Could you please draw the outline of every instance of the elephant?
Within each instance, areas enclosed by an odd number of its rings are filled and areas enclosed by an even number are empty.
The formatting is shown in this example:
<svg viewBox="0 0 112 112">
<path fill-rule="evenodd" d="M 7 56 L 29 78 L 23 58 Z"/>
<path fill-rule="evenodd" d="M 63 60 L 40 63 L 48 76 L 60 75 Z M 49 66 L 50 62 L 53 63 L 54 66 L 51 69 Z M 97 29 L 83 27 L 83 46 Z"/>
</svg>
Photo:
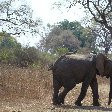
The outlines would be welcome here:
<svg viewBox="0 0 112 112">
<path fill-rule="evenodd" d="M 108 58 L 105 58 L 104 63 L 105 64 L 104 67 L 105 65 L 104 72 L 104 76 L 107 76 L 105 77 L 110 78 L 110 89 L 109 96 L 108 105 L 110 105 L 112 97 L 112 60 Z"/>
<path fill-rule="evenodd" d="M 82 85 L 80 94 L 75 103 L 75 105 L 80 106 L 82 106 L 82 104 L 81 102 L 84 98 L 86 94 L 88 87 L 90 86 L 92 90 L 93 98 L 93 106 L 100 106 L 99 99 L 98 89 L 98 85 L 97 81 L 96 74 L 99 75 L 104 76 L 104 64 L 105 56 L 103 54 L 99 53 L 98 55 L 94 55 L 88 54 L 89 55 L 73 54 L 66 54 L 62 56 L 58 59 L 57 60 L 54 64 L 50 66 L 48 70 L 52 70 L 53 78 L 53 105 L 59 105 L 64 104 L 64 101 L 65 97 L 69 91 L 73 89 L 76 85 L 82 82 Z M 64 87 L 63 91 L 60 93 L 59 91 L 61 87 Z"/>
</svg>

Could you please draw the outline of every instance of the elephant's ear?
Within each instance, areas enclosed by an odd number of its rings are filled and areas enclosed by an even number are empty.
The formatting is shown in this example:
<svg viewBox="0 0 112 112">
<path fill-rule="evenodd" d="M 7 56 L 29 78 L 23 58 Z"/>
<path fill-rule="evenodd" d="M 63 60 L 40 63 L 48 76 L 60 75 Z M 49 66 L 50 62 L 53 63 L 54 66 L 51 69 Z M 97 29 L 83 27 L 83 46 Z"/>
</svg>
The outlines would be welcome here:
<svg viewBox="0 0 112 112">
<path fill-rule="evenodd" d="M 104 76 L 104 72 L 105 62 L 107 58 L 106 57 L 104 54 L 99 53 L 96 58 L 96 67 L 98 71 L 101 76 Z"/>
</svg>

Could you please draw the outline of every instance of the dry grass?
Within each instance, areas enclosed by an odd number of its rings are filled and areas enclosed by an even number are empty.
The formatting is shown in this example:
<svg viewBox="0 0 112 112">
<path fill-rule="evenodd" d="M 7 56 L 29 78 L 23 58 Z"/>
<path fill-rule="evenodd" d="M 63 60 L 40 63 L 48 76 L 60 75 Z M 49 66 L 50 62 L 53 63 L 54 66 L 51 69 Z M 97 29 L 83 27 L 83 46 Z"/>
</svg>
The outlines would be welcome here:
<svg viewBox="0 0 112 112">
<path fill-rule="evenodd" d="M 2 93 L 0 93 L 0 94 L 5 96 L 5 97 L 7 96 L 12 99 L 16 97 L 16 98 L 20 98 L 20 97 L 24 98 L 33 99 L 40 99 L 44 97 L 45 97 L 45 95 L 49 94 L 50 91 L 51 93 L 51 76 L 47 71 L 40 69 L 33 68 L 25 69 L 7 66 L 1 66 L 0 69 L 0 82 Z M 44 94 L 45 93 L 47 94 Z"/>
<path fill-rule="evenodd" d="M 73 106 L 74 104 L 74 102 L 77 98 L 80 92 L 81 84 L 77 85 L 73 90 L 69 92 L 65 100 L 65 105 L 64 105 L 60 107 L 54 107 L 53 108 L 51 98 L 52 100 L 52 77 L 51 73 L 44 69 L 31 68 L 25 69 L 8 66 L 2 66 L 4 65 L 0 66 L 0 112 L 14 112 L 12 111 L 18 112 L 19 110 L 22 112 L 78 112 L 101 111 L 112 111 L 111 106 L 107 106 L 108 97 L 109 87 L 109 80 L 105 79 L 107 78 L 102 78 L 98 77 L 99 88 L 99 92 L 100 96 L 101 107 L 93 107 L 91 106 L 92 102 L 92 98 L 91 89 L 89 88 L 87 92 L 87 94 L 84 100 L 83 101 L 83 107 L 79 107 Z"/>
</svg>

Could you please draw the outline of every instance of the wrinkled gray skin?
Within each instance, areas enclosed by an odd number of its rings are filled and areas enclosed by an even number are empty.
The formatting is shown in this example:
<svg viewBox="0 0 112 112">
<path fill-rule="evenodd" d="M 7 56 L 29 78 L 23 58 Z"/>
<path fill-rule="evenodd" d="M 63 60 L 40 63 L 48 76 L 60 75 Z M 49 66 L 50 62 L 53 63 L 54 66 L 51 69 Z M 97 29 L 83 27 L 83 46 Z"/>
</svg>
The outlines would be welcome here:
<svg viewBox="0 0 112 112">
<path fill-rule="evenodd" d="M 98 90 L 98 86 L 96 76 L 96 74 L 104 74 L 104 55 L 100 54 L 96 55 L 98 56 L 81 55 L 77 54 L 78 55 L 73 54 L 71 55 L 65 55 L 61 57 L 56 61 L 54 65 L 50 66 L 49 70 L 52 70 L 53 74 L 53 91 L 54 89 L 53 98 L 53 104 L 55 105 L 59 105 L 64 104 L 64 101 L 65 97 L 69 91 L 75 87 L 76 85 L 77 84 L 82 82 L 82 85 L 80 94 L 78 98 L 75 103 L 75 105 L 80 106 L 82 105 L 81 102 L 84 98 L 86 94 L 88 87 L 90 86 L 92 90 L 93 96 L 93 104 L 94 106 L 98 106 L 100 105 L 98 99 L 99 99 Z M 62 87 L 64 87 L 64 90 L 60 93 L 59 94 L 59 89 Z"/>
<path fill-rule="evenodd" d="M 107 76 L 105 77 L 110 78 L 110 87 L 109 98 L 108 105 L 110 105 L 112 97 L 112 60 L 111 60 L 107 58 L 105 60 L 105 65 L 104 76 Z"/>
</svg>

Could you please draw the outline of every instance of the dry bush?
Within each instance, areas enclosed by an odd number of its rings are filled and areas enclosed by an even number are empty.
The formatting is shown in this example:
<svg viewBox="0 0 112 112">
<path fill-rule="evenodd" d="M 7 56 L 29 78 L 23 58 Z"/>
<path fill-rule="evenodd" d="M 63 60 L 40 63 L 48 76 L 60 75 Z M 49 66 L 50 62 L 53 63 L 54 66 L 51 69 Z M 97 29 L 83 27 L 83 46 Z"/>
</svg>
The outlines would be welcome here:
<svg viewBox="0 0 112 112">
<path fill-rule="evenodd" d="M 33 68 L 20 68 L 9 66 L 3 65 L 1 66 L 0 67 L 0 94 L 1 98 L 7 99 L 24 98 L 32 99 L 36 99 L 40 100 L 45 98 L 46 97 L 51 94 L 52 81 L 51 80 L 52 75 L 48 72 L 46 71 L 48 70 Z"/>
</svg>

